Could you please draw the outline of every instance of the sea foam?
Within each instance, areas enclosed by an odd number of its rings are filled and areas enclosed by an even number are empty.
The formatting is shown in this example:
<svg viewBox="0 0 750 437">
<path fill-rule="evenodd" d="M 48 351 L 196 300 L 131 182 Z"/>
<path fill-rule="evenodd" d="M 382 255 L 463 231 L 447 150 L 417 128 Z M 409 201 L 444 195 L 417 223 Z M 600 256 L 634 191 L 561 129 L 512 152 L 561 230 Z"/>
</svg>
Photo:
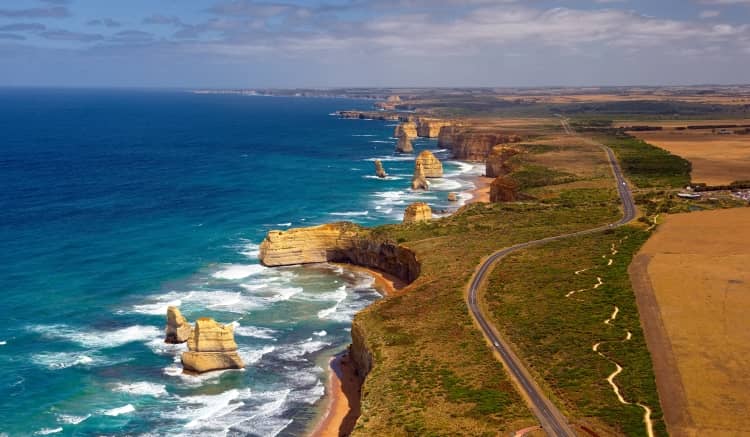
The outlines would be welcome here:
<svg viewBox="0 0 750 437">
<path fill-rule="evenodd" d="M 223 269 L 212 274 L 214 278 L 229 280 L 234 280 L 243 279 L 262 272 L 267 268 L 257 264 L 251 265 L 244 265 L 232 264 L 224 267 Z"/>
</svg>

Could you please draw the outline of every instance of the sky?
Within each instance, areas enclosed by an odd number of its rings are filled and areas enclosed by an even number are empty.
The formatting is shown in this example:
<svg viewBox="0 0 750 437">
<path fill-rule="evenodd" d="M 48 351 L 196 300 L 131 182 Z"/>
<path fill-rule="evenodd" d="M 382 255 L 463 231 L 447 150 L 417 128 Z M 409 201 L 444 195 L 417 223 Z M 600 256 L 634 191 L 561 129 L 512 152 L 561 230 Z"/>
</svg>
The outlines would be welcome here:
<svg viewBox="0 0 750 437">
<path fill-rule="evenodd" d="M 227 88 L 289 88 L 355 86 L 380 87 L 485 87 L 734 84 L 749 82 L 750 74 L 750 0 L 235 0 L 0 0 L 0 86 Z"/>
</svg>

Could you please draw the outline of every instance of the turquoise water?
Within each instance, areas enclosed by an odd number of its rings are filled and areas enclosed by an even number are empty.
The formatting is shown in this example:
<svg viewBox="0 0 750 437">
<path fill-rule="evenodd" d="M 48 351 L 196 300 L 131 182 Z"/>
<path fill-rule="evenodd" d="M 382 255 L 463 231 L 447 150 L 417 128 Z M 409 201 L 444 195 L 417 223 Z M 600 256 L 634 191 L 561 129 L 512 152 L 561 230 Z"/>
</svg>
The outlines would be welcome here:
<svg viewBox="0 0 750 437">
<path fill-rule="evenodd" d="M 378 298 L 369 277 L 326 265 L 266 269 L 257 263 L 257 248 L 266 231 L 346 219 L 368 226 L 399 221 L 408 202 L 426 200 L 436 211 L 449 207 L 445 192 L 471 189 L 470 178 L 480 170 L 470 165 L 446 161 L 446 178 L 436 180 L 430 193 L 414 193 L 408 189 L 414 156 L 394 156 L 393 124 L 377 121 L 341 120 L 328 114 L 338 109 L 369 108 L 372 102 L 335 99 L 302 99 L 193 94 L 182 92 L 0 89 L 0 148 L 0 315 L 0 434 L 109 435 L 301 435 L 323 401 L 326 374 L 319 363 L 348 343 L 352 314 Z M 180 374 L 179 355 L 184 347 L 163 344 L 164 314 L 168 305 L 178 305 L 190 320 L 206 315 L 236 326 L 236 339 L 248 368 L 194 377 Z M 374 177 L 373 159 L 381 157 L 391 177 L 383 181 Z M 435 140 L 416 140 L 416 149 L 436 149 Z"/>
</svg>

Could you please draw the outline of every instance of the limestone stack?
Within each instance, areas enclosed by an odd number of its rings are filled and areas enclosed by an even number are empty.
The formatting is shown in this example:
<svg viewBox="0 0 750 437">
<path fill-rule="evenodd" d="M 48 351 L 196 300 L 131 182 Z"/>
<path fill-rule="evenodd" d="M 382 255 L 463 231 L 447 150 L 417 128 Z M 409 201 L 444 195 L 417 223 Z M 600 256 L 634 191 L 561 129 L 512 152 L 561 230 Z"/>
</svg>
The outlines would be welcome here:
<svg viewBox="0 0 750 437">
<path fill-rule="evenodd" d="M 167 309 L 167 321 L 165 343 L 176 344 L 187 342 L 192 331 L 192 327 L 186 318 L 181 313 L 178 308 L 170 305 Z"/>
<path fill-rule="evenodd" d="M 377 177 L 381 178 L 385 178 L 387 175 L 381 161 L 379 160 L 375 160 L 375 172 Z"/>
<path fill-rule="evenodd" d="M 429 190 L 429 184 L 426 178 L 423 167 L 420 161 L 416 161 L 415 166 L 415 171 L 412 180 L 412 190 Z"/>
<path fill-rule="evenodd" d="M 518 149 L 505 145 L 499 144 L 492 148 L 486 160 L 486 176 L 494 178 L 506 175 L 514 170 L 514 166 L 509 161 L 510 158 L 520 153 Z"/>
<path fill-rule="evenodd" d="M 411 142 L 408 136 L 406 135 L 401 135 L 399 138 L 398 143 L 396 147 L 396 151 L 398 152 L 407 153 L 413 153 L 414 150 Z"/>
<path fill-rule="evenodd" d="M 405 122 L 399 124 L 396 128 L 394 133 L 394 137 L 399 138 L 403 136 L 406 136 L 411 139 L 417 137 L 417 125 L 413 122 Z"/>
<path fill-rule="evenodd" d="M 454 192 L 450 192 L 447 197 L 448 201 L 453 202 L 459 201 L 456 193 Z"/>
<path fill-rule="evenodd" d="M 490 201 L 495 203 L 500 202 L 510 202 L 520 200 L 520 196 L 519 192 L 520 186 L 518 182 L 507 176 L 499 176 L 491 183 L 490 190 Z"/>
<path fill-rule="evenodd" d="M 443 177 L 443 168 L 441 163 L 435 156 L 431 151 L 425 150 L 420 153 L 415 161 L 421 163 L 426 178 L 439 178 Z"/>
<path fill-rule="evenodd" d="M 420 202 L 415 202 L 407 207 L 404 214 L 403 223 L 413 223 L 431 220 L 432 216 L 431 208 L 426 203 Z"/>
<path fill-rule="evenodd" d="M 234 339 L 233 325 L 221 325 L 211 318 L 199 318 L 187 342 L 189 351 L 182 353 L 182 362 L 184 370 L 191 372 L 202 373 L 215 370 L 240 369 L 245 366 L 237 351 L 238 347 Z"/>
</svg>

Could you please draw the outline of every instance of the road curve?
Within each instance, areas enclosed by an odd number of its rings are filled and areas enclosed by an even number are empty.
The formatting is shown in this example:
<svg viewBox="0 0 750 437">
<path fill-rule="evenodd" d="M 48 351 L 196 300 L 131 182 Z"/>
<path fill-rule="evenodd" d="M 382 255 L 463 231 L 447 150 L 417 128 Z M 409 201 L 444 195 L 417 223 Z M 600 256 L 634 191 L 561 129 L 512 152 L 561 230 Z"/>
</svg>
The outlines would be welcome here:
<svg viewBox="0 0 750 437">
<path fill-rule="evenodd" d="M 478 292 L 493 265 L 507 255 L 522 249 L 568 238 L 591 234 L 621 226 L 633 220 L 637 214 L 632 196 L 613 151 L 609 147 L 601 145 L 608 157 L 617 185 L 619 195 L 623 208 L 623 217 L 617 222 L 582 231 L 550 237 L 518 244 L 498 251 L 489 256 L 480 266 L 470 283 L 468 297 L 468 305 L 473 316 L 483 332 L 519 387 L 523 395 L 527 400 L 545 432 L 550 436 L 571 437 L 576 436 L 564 416 L 544 394 L 520 361 L 484 315 L 478 302 Z M 566 132 L 571 134 L 567 121 L 563 119 L 562 124 Z"/>
</svg>

